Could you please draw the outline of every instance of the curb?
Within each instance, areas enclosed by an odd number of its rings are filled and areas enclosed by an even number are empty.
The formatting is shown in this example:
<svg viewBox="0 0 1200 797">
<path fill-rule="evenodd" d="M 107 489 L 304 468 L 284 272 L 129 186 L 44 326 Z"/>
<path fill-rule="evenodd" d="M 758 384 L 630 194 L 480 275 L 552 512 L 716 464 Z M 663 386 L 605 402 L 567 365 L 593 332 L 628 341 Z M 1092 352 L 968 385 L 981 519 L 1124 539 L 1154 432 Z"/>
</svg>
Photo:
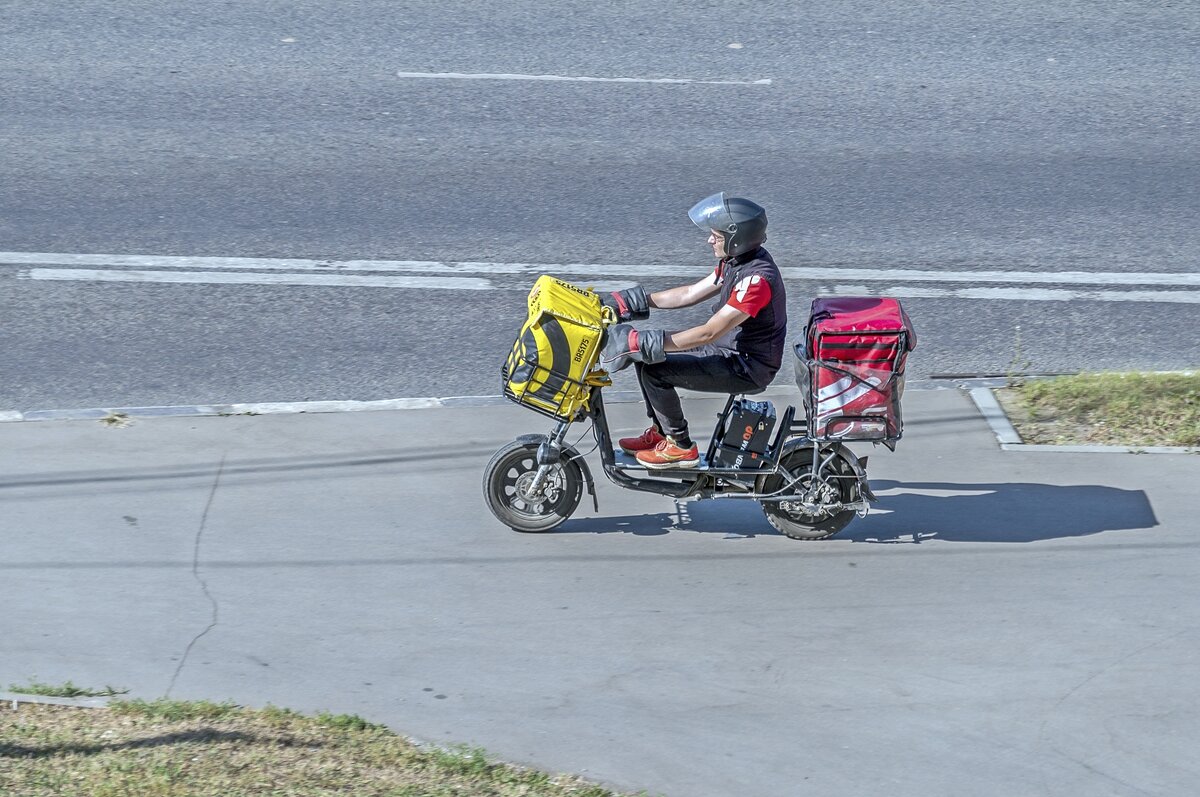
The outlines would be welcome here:
<svg viewBox="0 0 1200 797">
<path fill-rule="evenodd" d="M 368 401 L 343 400 L 335 401 L 245 403 L 228 404 L 61 409 L 26 411 L 0 411 L 0 423 L 49 421 L 104 420 L 109 418 L 136 419 L 171 417 L 200 417 L 250 415 L 385 411 L 444 408 L 502 406 L 511 402 L 503 396 L 461 396 L 457 397 L 404 398 Z M 640 402 L 642 398 L 640 391 L 606 391 L 605 404 Z M 759 395 L 767 397 L 796 394 L 796 388 L 769 388 Z M 712 398 L 715 394 L 681 390 L 682 396 Z"/>
<path fill-rule="evenodd" d="M 337 400 L 294 402 L 273 402 L 131 407 L 106 407 L 20 411 L 0 411 L 0 424 L 21 422 L 123 419 L 139 419 L 169 417 L 206 417 L 217 416 L 382 411 L 441 408 L 501 406 L 510 402 L 504 396 L 422 397 L 363 401 L 355 400 Z M 971 385 L 990 386 L 1003 384 L 999 379 L 955 377 L 952 384 L 938 384 L 938 379 L 915 384 L 909 383 L 907 390 L 933 390 L 966 389 Z M 606 404 L 642 402 L 642 393 L 636 390 L 609 390 L 604 393 Z M 798 389 L 788 385 L 775 385 L 755 396 L 798 398 Z M 713 398 L 716 394 L 679 389 L 684 398 Z"/>
<path fill-rule="evenodd" d="M 79 708 L 109 708 L 110 697 L 71 698 L 37 695 L 15 692 L 8 692 L 0 691 L 0 703 L 10 703 L 14 709 L 20 704 L 31 704 L 65 706 Z"/>
<path fill-rule="evenodd" d="M 128 418 L 197 417 L 248 415 L 318 413 L 419 409 L 464 406 L 485 406 L 502 403 L 502 397 L 484 397 L 409 398 L 368 401 L 351 401 L 280 402 L 195 405 L 62 409 L 0 412 L 0 422 L 29 422 L 59 420 L 102 420 L 116 416 Z"/>
<path fill-rule="evenodd" d="M 1023 442 L 1019 434 L 1013 426 L 995 396 L 992 388 L 977 388 L 967 391 L 996 437 L 1002 451 L 1012 451 L 1079 453 L 1177 454 L 1200 454 L 1200 449 L 1192 447 L 1160 446 L 1076 445 L 1028 444 Z"/>
<path fill-rule="evenodd" d="M 91 420 L 100 421 L 111 418 L 123 420 L 175 417 L 223 417 L 239 415 L 258 415 L 384 411 L 502 406 L 510 402 L 503 395 L 405 398 L 368 401 L 345 400 L 335 401 L 245 403 L 200 405 L 64 409 L 22 411 L 0 411 L 0 423 Z M 994 395 L 995 380 L 961 379 L 952 387 L 917 388 L 933 390 L 957 389 L 966 391 L 996 437 L 1002 451 L 1081 453 L 1184 454 L 1200 454 L 1200 448 L 1165 446 L 1059 445 L 1024 443 Z M 606 404 L 639 403 L 643 399 L 639 391 L 610 391 L 605 393 Z M 771 387 L 757 395 L 765 398 L 786 396 L 794 398 L 797 392 L 795 387 Z M 715 394 L 681 390 L 682 396 L 690 398 L 712 398 Z"/>
</svg>

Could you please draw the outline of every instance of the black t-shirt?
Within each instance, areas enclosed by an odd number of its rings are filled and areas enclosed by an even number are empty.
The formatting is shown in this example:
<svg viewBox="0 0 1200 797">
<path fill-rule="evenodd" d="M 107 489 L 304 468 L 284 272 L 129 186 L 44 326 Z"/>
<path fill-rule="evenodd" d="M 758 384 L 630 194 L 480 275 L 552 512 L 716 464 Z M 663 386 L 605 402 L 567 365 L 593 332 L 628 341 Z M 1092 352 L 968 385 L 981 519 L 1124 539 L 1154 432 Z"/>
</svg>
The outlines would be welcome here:
<svg viewBox="0 0 1200 797">
<path fill-rule="evenodd" d="M 786 295 L 782 275 L 767 250 L 760 248 L 736 257 L 722 260 L 714 272 L 714 278 L 722 287 L 718 302 L 712 308 L 714 313 L 727 304 L 751 316 L 735 329 L 734 348 L 741 356 L 749 377 L 761 386 L 767 385 L 780 368 L 786 344 Z"/>
</svg>

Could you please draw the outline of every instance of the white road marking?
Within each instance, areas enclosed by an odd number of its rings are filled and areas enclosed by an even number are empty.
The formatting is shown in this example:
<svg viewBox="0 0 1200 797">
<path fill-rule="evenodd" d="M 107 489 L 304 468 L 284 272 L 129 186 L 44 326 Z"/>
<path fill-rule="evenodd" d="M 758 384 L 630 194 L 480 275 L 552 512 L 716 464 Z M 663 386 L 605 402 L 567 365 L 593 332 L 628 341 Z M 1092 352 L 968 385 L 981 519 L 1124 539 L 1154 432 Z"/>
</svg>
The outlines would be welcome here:
<svg viewBox="0 0 1200 797">
<path fill-rule="evenodd" d="M 609 264 L 402 260 L 255 258 L 53 253 L 0 252 L 0 266 L 81 266 L 105 268 L 174 269 L 202 270 L 219 269 L 266 271 L 312 271 L 328 273 L 359 271 L 431 274 L 566 274 L 592 276 L 652 276 L 693 278 L 710 264 L 698 260 L 690 264 Z M 1129 285 L 1200 286 L 1200 272 L 1042 272 L 993 270 L 957 271 L 893 269 L 860 269 L 837 267 L 782 267 L 781 272 L 788 279 L 826 281 L 831 280 L 984 284 L 990 283 L 1116 286 Z"/>
<path fill-rule="evenodd" d="M 186 272 L 119 270 L 56 269 L 35 268 L 28 271 L 27 278 L 37 280 L 196 284 L 243 284 L 407 288 L 463 290 L 487 290 L 495 288 L 489 280 L 478 278 L 293 273 L 264 274 L 243 272 Z"/>
<path fill-rule="evenodd" d="M 476 73 L 434 72 L 415 72 L 397 71 L 396 76 L 400 78 L 423 79 L 530 81 L 604 83 L 661 84 L 734 85 L 752 85 L 767 86 L 772 84 L 771 79 L 745 80 L 713 80 L 682 78 L 597 77 L 544 74 Z"/>
<path fill-rule="evenodd" d="M 897 298 L 946 298 L 992 300 L 1037 301 L 1153 302 L 1200 304 L 1200 291 L 1150 291 L 1062 290 L 1035 288 L 971 288 L 945 289 L 904 286 L 876 287 L 861 285 L 839 285 L 829 288 L 823 287 L 818 291 L 818 295 L 867 296 L 887 296 Z"/>
<path fill-rule="evenodd" d="M 628 285 L 604 277 L 667 277 L 690 281 L 707 268 L 707 264 L 612 264 L 391 260 L 338 260 L 49 253 L 0 252 L 0 268 L 16 267 L 18 278 L 37 280 L 163 283 L 242 284 L 484 290 L 497 288 L 489 276 L 553 274 L 576 279 L 603 291 Z M 1075 272 L 1053 273 L 996 270 L 951 272 L 926 270 L 783 267 L 784 278 L 816 282 L 815 292 L 820 295 L 885 295 L 900 298 L 943 298 L 975 300 L 1200 303 L 1200 290 L 1140 290 L 1133 286 L 1200 287 L 1200 273 L 1140 272 Z M 971 287 L 952 287 L 956 283 L 969 283 Z M 1031 285 L 1079 287 L 1017 287 Z"/>
<path fill-rule="evenodd" d="M 1041 272 L 990 270 L 953 272 L 946 271 L 894 269 L 890 270 L 812 267 L 808 268 L 783 267 L 781 271 L 785 277 L 801 279 L 824 280 L 843 279 L 854 280 L 947 283 L 1000 283 L 1074 285 L 1135 285 L 1200 286 L 1200 273 L 1150 272 Z"/>
</svg>

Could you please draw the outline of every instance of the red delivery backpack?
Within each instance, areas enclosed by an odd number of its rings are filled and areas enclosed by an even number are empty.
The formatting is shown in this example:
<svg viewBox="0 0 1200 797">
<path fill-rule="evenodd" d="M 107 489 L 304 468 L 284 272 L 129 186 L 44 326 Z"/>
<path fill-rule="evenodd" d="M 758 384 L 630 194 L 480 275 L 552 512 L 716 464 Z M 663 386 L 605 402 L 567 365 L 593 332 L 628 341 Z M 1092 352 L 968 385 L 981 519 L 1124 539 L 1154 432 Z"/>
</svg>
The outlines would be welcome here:
<svg viewBox="0 0 1200 797">
<path fill-rule="evenodd" d="M 916 336 L 909 319 L 898 300 L 878 297 L 828 297 L 813 300 L 804 339 L 795 346 L 796 381 L 802 393 L 810 439 L 821 441 L 841 440 L 882 442 L 891 449 L 901 436 L 903 428 L 900 401 L 903 390 L 905 361 L 908 353 L 915 348 Z"/>
</svg>

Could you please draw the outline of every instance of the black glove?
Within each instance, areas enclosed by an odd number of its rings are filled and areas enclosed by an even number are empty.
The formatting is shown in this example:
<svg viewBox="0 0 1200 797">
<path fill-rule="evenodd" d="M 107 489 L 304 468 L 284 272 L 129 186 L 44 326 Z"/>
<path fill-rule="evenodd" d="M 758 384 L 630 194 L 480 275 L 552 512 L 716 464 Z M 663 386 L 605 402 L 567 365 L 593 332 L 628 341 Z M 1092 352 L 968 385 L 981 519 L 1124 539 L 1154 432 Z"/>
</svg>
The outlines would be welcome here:
<svg viewBox="0 0 1200 797">
<path fill-rule="evenodd" d="M 649 297 L 644 288 L 638 284 L 631 288 L 615 292 L 601 297 L 602 304 L 613 310 L 619 322 L 634 320 L 643 320 L 649 317 L 650 312 Z"/>
<path fill-rule="evenodd" d="M 607 329 L 601 353 L 601 364 L 607 369 L 614 372 L 624 369 L 634 362 L 652 364 L 665 360 L 665 331 L 656 329 L 639 330 L 628 324 L 618 324 Z"/>
</svg>

